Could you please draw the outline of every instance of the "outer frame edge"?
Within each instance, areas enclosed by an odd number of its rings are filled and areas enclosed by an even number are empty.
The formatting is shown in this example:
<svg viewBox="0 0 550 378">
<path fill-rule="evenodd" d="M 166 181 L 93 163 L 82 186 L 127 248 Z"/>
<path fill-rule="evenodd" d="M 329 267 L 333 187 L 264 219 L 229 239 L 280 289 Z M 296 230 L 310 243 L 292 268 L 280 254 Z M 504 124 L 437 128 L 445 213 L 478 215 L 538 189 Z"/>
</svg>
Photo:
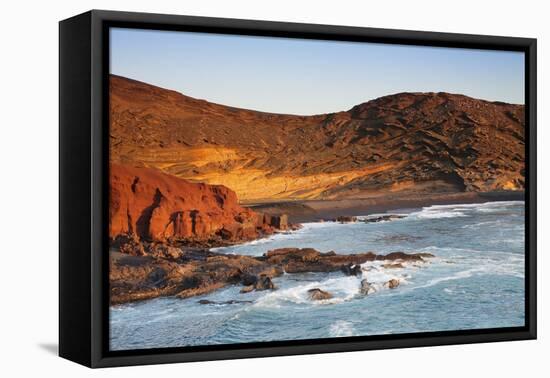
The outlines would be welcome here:
<svg viewBox="0 0 550 378">
<path fill-rule="evenodd" d="M 91 13 L 87 12 L 60 22 L 59 27 L 59 206 L 59 356 L 86 366 L 91 366 L 90 347 L 93 338 L 90 325 L 91 304 L 89 300 L 92 278 L 90 274 L 90 251 L 89 212 L 90 194 L 87 185 L 89 179 L 86 164 L 91 147 L 89 142 L 90 98 L 89 86 L 91 78 L 89 60 L 91 53 L 89 48 L 90 34 L 89 26 Z"/>
<path fill-rule="evenodd" d="M 423 40 L 425 45 L 436 46 L 506 49 L 526 52 L 530 58 L 527 80 L 529 91 L 529 167 L 531 187 L 528 194 L 530 200 L 529 217 L 531 225 L 529 236 L 531 258 L 529 264 L 529 306 L 530 314 L 527 328 L 511 332 L 498 332 L 475 335 L 462 335 L 423 337 L 419 334 L 417 338 L 404 338 L 388 340 L 370 340 L 329 344 L 304 343 L 300 345 L 282 346 L 268 346 L 260 348 L 246 348 L 245 344 L 242 349 L 193 352 L 172 352 L 126 356 L 108 356 L 103 347 L 105 343 L 103 329 L 106 325 L 100 320 L 104 313 L 102 293 L 105 288 L 100 280 L 104 275 L 104 260 L 92 256 L 92 272 L 101 272 L 92 276 L 92 348 L 91 367 L 110 367 L 117 366 L 248 358 L 340 352 L 381 349 L 419 347 L 536 339 L 536 39 L 528 38 L 504 37 L 464 34 L 423 32 L 402 30 L 375 29 L 355 27 L 228 19 L 95 10 L 91 12 L 93 25 L 92 29 L 93 53 L 91 58 L 93 77 L 92 104 L 94 116 L 93 125 L 97 133 L 93 139 L 93 159 L 95 163 L 93 177 L 99 177 L 100 182 L 92 182 L 94 193 L 101 193 L 94 202 L 93 209 L 95 216 L 93 231 L 101 227 L 96 216 L 103 214 L 104 190 L 100 186 L 105 176 L 99 167 L 105 168 L 104 143 L 97 138 L 105 129 L 103 114 L 105 86 L 98 74 L 103 72 L 105 61 L 103 46 L 104 36 L 101 31 L 105 23 L 112 22 L 143 24 L 145 28 L 162 25 L 170 29 L 185 26 L 194 26 L 206 28 L 223 28 L 227 34 L 231 32 L 255 31 L 268 35 L 277 32 L 309 35 L 312 39 L 332 36 L 343 41 L 357 35 L 361 38 L 380 38 L 389 43 L 407 42 L 414 45 Z M 94 244 L 93 250 L 97 250 L 100 234 L 93 234 Z"/>
</svg>

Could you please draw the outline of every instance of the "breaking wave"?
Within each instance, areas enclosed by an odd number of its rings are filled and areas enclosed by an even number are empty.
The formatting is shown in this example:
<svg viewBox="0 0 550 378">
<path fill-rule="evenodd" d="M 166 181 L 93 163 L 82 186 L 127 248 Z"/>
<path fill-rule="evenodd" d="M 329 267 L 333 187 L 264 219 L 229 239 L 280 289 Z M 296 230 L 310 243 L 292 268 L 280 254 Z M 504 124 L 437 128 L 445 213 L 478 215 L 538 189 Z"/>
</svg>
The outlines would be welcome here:
<svg viewBox="0 0 550 378">
<path fill-rule="evenodd" d="M 499 201 L 497 202 L 476 203 L 470 204 L 461 204 L 439 205 L 424 207 L 419 211 L 413 212 L 409 214 L 409 217 L 420 219 L 434 219 L 445 218 L 466 217 L 476 212 L 486 213 L 499 212 L 509 207 L 515 206 L 524 205 L 524 201 Z"/>
</svg>

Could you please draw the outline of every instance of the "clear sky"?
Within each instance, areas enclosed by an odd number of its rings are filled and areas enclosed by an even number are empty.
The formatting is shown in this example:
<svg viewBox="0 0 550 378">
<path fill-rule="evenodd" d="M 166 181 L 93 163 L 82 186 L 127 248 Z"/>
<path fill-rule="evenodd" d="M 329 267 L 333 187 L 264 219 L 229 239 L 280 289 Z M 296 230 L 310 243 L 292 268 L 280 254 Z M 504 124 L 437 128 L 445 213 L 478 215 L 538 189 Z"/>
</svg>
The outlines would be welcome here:
<svg viewBox="0 0 550 378">
<path fill-rule="evenodd" d="M 355 105 L 382 96 L 402 92 L 447 92 L 464 94 L 475 98 L 524 104 L 524 53 L 480 50 L 425 47 L 243 36 L 111 28 L 111 73 L 178 91 L 186 95 L 226 105 L 269 112 L 307 115 L 347 110 Z"/>
</svg>

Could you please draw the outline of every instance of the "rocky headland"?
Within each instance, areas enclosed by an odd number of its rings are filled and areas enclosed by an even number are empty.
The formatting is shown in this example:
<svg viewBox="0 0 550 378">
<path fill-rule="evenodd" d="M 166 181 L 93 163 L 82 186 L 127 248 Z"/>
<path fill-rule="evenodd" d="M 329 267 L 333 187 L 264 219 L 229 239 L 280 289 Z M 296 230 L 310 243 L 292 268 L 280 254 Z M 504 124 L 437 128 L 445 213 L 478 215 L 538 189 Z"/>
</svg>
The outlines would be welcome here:
<svg viewBox="0 0 550 378">
<path fill-rule="evenodd" d="M 235 192 L 224 186 L 190 182 L 149 168 L 140 168 L 111 164 L 110 169 L 110 198 L 109 229 L 112 245 L 124 249 L 126 244 L 131 241 L 137 245 L 141 242 L 164 243 L 168 245 L 180 244 L 212 247 L 251 240 L 274 233 L 299 227 L 288 223 L 287 216 L 283 214 L 274 216 L 258 212 L 240 205 Z"/>
<path fill-rule="evenodd" d="M 171 255 L 155 253 L 153 247 L 143 255 L 134 255 L 112 251 L 110 257 L 111 305 L 166 296 L 175 296 L 183 299 L 206 294 L 230 285 L 238 285 L 242 294 L 257 291 L 277 289 L 272 279 L 285 273 L 328 272 L 340 272 L 362 279 L 360 293 L 366 295 L 372 289 L 360 265 L 370 261 L 387 261 L 395 263 L 412 262 L 420 263 L 433 256 L 427 253 L 409 253 L 396 252 L 381 256 L 372 252 L 344 255 L 331 252 L 322 253 L 312 248 L 287 248 L 271 250 L 260 256 L 225 255 L 206 250 L 185 248 L 173 248 Z M 330 294 L 318 289 L 310 293 L 312 300 L 320 300 L 330 298 Z M 386 283 L 390 289 L 399 286 L 399 280 L 391 280 Z"/>
<path fill-rule="evenodd" d="M 423 261 L 430 254 L 408 254 L 401 252 L 379 255 L 372 252 L 344 255 L 333 252 L 322 253 L 312 248 L 288 248 L 271 250 L 259 257 L 214 253 L 209 248 L 245 242 L 270 235 L 276 232 L 288 232 L 298 229 L 300 225 L 289 223 L 286 214 L 273 215 L 265 214 L 240 205 L 234 192 L 224 186 L 190 182 L 151 168 L 141 168 L 110 164 L 110 279 L 111 303 L 116 304 L 165 296 L 185 298 L 206 294 L 229 285 L 241 285 L 241 293 L 277 289 L 271 279 L 284 273 L 327 272 L 341 272 L 346 275 L 362 277 L 363 273 L 360 265 L 368 261 L 383 260 L 399 263 L 406 261 Z M 382 216 L 362 220 L 366 222 L 391 221 L 400 216 Z M 341 216 L 332 220 L 339 223 L 357 222 L 356 217 Z M 331 296 L 317 291 L 311 294 L 312 300 L 319 300 Z"/>
</svg>

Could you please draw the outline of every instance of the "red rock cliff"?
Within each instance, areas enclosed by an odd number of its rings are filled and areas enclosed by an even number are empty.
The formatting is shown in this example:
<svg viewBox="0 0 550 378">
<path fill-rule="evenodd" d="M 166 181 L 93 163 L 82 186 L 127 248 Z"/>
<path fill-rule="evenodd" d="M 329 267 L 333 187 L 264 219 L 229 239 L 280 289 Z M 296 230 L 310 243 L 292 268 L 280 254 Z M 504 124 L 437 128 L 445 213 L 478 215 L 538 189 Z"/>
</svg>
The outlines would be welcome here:
<svg viewBox="0 0 550 378">
<path fill-rule="evenodd" d="M 273 231 L 272 225 L 284 229 L 287 225 L 275 225 L 280 219 L 275 220 L 239 205 L 235 192 L 222 185 L 211 185 L 200 183 L 194 183 L 148 168 L 135 168 L 111 163 L 110 170 L 110 219 L 109 224 L 110 236 L 113 241 L 117 236 L 126 234 L 135 235 L 142 240 L 155 241 L 163 241 L 169 239 L 207 240 L 211 238 L 219 238 L 227 240 L 248 240 Z"/>
</svg>

